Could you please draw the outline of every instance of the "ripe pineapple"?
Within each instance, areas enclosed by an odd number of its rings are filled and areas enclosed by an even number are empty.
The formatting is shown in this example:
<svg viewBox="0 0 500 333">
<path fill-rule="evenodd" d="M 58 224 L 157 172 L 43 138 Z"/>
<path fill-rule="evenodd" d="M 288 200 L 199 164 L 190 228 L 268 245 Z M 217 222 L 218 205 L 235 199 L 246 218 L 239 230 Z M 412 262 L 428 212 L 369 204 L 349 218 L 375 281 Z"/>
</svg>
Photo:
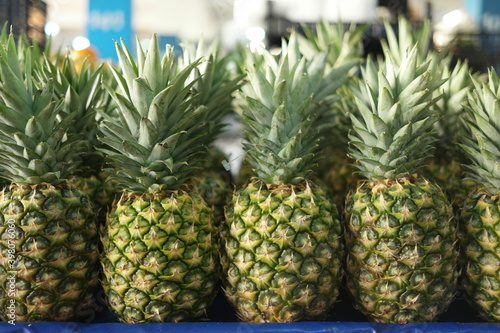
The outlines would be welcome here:
<svg viewBox="0 0 500 333">
<path fill-rule="evenodd" d="M 183 56 L 179 57 L 178 69 L 182 69 L 197 59 L 203 57 L 208 60 L 192 71 L 189 80 L 196 80 L 193 86 L 196 95 L 193 99 L 194 105 L 205 105 L 208 109 L 210 129 L 205 138 L 205 143 L 209 148 L 202 168 L 198 170 L 192 180 L 194 186 L 213 210 L 216 223 L 220 225 L 224 217 L 224 209 L 231 194 L 231 172 L 224 168 L 223 164 L 226 159 L 224 154 L 214 143 L 224 129 L 223 118 L 231 111 L 232 93 L 240 87 L 243 75 L 234 75 L 227 69 L 230 58 L 222 54 L 218 41 L 207 45 L 202 39 L 196 46 L 190 44 L 183 47 Z"/>
<path fill-rule="evenodd" d="M 495 322 L 500 321 L 500 298 L 499 294 L 500 278 L 500 253 L 498 249 L 498 241 L 500 237 L 500 173 L 498 167 L 498 162 L 500 158 L 499 144 L 500 132 L 500 101 L 500 81 L 497 73 L 492 68 L 488 74 L 488 82 L 482 83 L 477 78 L 473 78 L 474 90 L 468 93 L 468 102 L 466 106 L 468 113 L 467 123 L 470 130 L 464 136 L 464 140 L 461 146 L 472 162 L 467 165 L 468 173 L 477 185 L 477 189 L 468 196 L 462 209 L 461 220 L 460 241 L 462 249 L 462 259 L 464 263 L 462 281 L 465 288 L 465 295 L 470 304 L 477 309 L 480 315 L 487 320 Z"/>
<path fill-rule="evenodd" d="M 472 86 L 470 73 L 471 71 L 466 61 L 464 62 L 459 61 L 453 66 L 450 65 L 451 58 L 447 57 L 442 63 L 442 78 L 447 80 L 435 94 L 441 94 L 441 98 L 437 101 L 436 106 L 440 116 L 435 125 L 437 133 L 438 139 L 435 146 L 434 156 L 426 161 L 426 166 L 423 170 L 426 176 L 436 182 L 443 190 L 447 195 L 454 208 L 454 211 L 458 213 L 462 206 L 469 192 L 473 190 L 474 184 L 469 180 L 464 180 L 464 168 L 461 166 L 466 162 L 466 158 L 458 146 L 464 131 L 463 127 L 465 112 L 463 105 L 465 99 Z"/>
<path fill-rule="evenodd" d="M 335 101 L 330 108 L 326 119 L 323 119 L 321 128 L 326 126 L 324 136 L 326 143 L 322 154 L 326 157 L 319 161 L 316 172 L 320 181 L 324 182 L 326 190 L 332 197 L 336 205 L 342 209 L 348 190 L 356 185 L 358 179 L 355 170 L 347 156 L 347 138 L 350 127 L 350 116 L 355 110 L 351 89 L 358 66 L 352 66 L 359 63 L 363 54 L 362 38 L 366 27 L 364 25 L 352 26 L 346 30 L 340 22 L 334 25 L 322 20 L 315 25 L 314 30 L 303 24 L 304 35 L 298 35 L 299 48 L 306 58 L 328 49 L 327 67 L 331 69 L 346 65 L 352 67 L 346 81 L 339 90 Z"/>
<path fill-rule="evenodd" d="M 95 68 L 87 61 L 83 61 L 77 66 L 72 59 L 71 54 L 65 56 L 59 55 L 53 61 L 44 56 L 43 66 L 35 66 L 36 74 L 42 83 L 54 79 L 54 98 L 58 99 L 63 95 L 62 113 L 74 113 L 73 131 L 82 135 L 85 143 L 85 150 L 82 154 L 83 159 L 79 174 L 71 178 L 71 183 L 89 196 L 99 212 L 99 221 L 103 222 L 106 211 L 114 200 L 115 188 L 111 182 L 105 181 L 103 174 L 102 167 L 104 155 L 95 149 L 99 144 L 96 138 L 97 128 L 96 109 L 105 109 L 107 100 L 104 90 L 101 85 L 103 65 Z"/>
<path fill-rule="evenodd" d="M 33 72 L 37 62 L 33 49 L 25 49 L 22 54 L 17 54 L 15 41 L 11 35 L 7 43 L 0 47 L 1 98 L 0 105 L 2 112 L 0 119 L 0 165 L 2 176 L 13 183 L 0 193 L 0 317 L 4 320 L 17 322 L 26 321 L 70 321 L 86 319 L 95 304 L 95 293 L 98 286 L 98 233 L 95 215 L 89 199 L 85 194 L 70 185 L 66 179 L 78 169 L 83 144 L 70 128 L 74 114 L 61 112 L 62 101 L 53 101 L 54 80 L 38 83 Z"/>
<path fill-rule="evenodd" d="M 231 183 L 232 185 L 232 177 L 230 171 L 224 168 L 224 164 L 227 158 L 225 154 L 216 146 L 212 146 L 209 150 L 206 159 L 201 168 L 191 180 L 195 190 L 199 192 L 199 193 L 211 208 L 214 215 L 216 225 L 220 226 L 224 218 L 224 211 L 232 192 Z"/>
<path fill-rule="evenodd" d="M 320 133 L 317 129 L 317 119 L 326 108 L 320 106 L 321 97 L 326 98 L 326 91 L 333 92 L 340 86 L 349 68 L 345 68 L 325 73 L 327 51 L 323 52 L 309 59 L 300 56 L 296 42 L 296 36 L 292 34 L 289 44 L 283 43 L 282 54 L 277 58 L 265 51 L 263 65 L 248 68 L 248 84 L 242 87 L 245 100 L 240 102 L 247 140 L 245 147 L 249 164 L 255 175 L 248 184 L 235 192 L 226 212 L 226 222 L 223 226 L 223 286 L 227 297 L 235 308 L 239 319 L 250 322 L 288 322 L 319 319 L 326 317 L 337 297 L 341 278 L 342 247 L 341 228 L 336 207 L 327 198 L 326 193 L 308 178 L 314 159 Z"/>
<path fill-rule="evenodd" d="M 412 45 L 417 45 L 417 63 L 423 63 L 430 60 L 429 68 L 434 72 L 441 73 L 441 78 L 447 81 L 433 93 L 438 99 L 434 106 L 439 113 L 438 119 L 434 125 L 437 137 L 433 154 L 427 158 L 422 169 L 422 175 L 441 187 L 446 194 L 456 213 L 460 209 L 467 194 L 467 191 L 471 189 L 471 182 L 463 180 L 464 171 L 461 164 L 466 161 L 457 144 L 463 132 L 463 118 L 464 112 L 462 104 L 471 86 L 469 75 L 470 70 L 467 63 L 459 61 L 452 66 L 452 55 L 448 46 L 439 51 L 432 49 L 432 30 L 429 20 L 424 21 L 416 30 L 405 17 L 401 16 L 398 21 L 397 34 L 386 21 L 385 27 L 387 34 L 387 40 L 382 40 L 382 46 L 385 53 L 390 54 L 398 65 Z"/>
<path fill-rule="evenodd" d="M 346 202 L 347 229 L 345 238 L 347 257 L 347 283 L 356 307 L 371 320 L 379 322 L 404 323 L 433 320 L 448 307 L 454 295 L 458 276 L 457 266 L 456 229 L 450 204 L 441 189 L 418 174 L 418 168 L 429 154 L 435 135 L 432 128 L 436 117 L 431 106 L 433 102 L 432 93 L 442 83 L 438 75 L 429 70 L 428 63 L 419 64 L 417 58 L 417 45 L 408 52 L 397 67 L 390 54 L 380 70 L 369 58 L 362 71 L 362 79 L 355 93 L 360 116 L 352 116 L 353 129 L 350 135 L 350 156 L 357 161 L 360 174 L 366 178 L 360 181 L 356 190 L 349 195 Z"/>
<path fill-rule="evenodd" d="M 100 139 L 107 147 L 105 151 L 109 163 L 113 168 L 111 176 L 123 190 L 120 198 L 114 203 L 102 232 L 103 251 L 101 260 L 104 273 L 103 286 L 110 309 L 122 322 L 135 323 L 193 320 L 203 315 L 215 296 L 219 278 L 219 259 L 216 229 L 212 212 L 200 195 L 188 187 L 189 176 L 199 167 L 199 159 L 204 153 L 204 139 L 209 127 L 206 121 L 210 120 L 205 106 L 194 107 L 192 87 L 197 81 L 188 81 L 189 75 L 201 61 L 196 60 L 179 72 L 173 71 L 174 57 L 172 48 L 168 46 L 165 55 L 161 57 L 156 35 L 154 35 L 147 53 L 137 42 L 137 61 L 124 44 L 116 44 L 121 71 L 111 69 L 118 83 L 118 91 L 106 86 L 119 108 L 118 117 L 113 118 L 105 114 L 100 126 L 103 135 Z"/>
</svg>

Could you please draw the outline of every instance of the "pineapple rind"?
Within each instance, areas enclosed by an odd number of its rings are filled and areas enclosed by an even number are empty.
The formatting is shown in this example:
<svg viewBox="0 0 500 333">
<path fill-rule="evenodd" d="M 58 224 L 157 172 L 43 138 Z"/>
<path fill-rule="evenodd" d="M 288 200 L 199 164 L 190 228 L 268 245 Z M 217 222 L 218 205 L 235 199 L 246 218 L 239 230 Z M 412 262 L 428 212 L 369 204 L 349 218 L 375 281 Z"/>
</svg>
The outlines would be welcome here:
<svg viewBox="0 0 500 333">
<path fill-rule="evenodd" d="M 228 200 L 232 194 L 228 177 L 224 177 L 225 175 L 219 170 L 204 170 L 197 173 L 196 176 L 191 179 L 195 192 L 196 191 L 202 196 L 213 212 L 216 224 L 220 225 L 224 218 L 224 211 Z"/>
<path fill-rule="evenodd" d="M 467 123 L 470 131 L 465 133 L 461 147 L 470 159 L 469 164 L 465 165 L 471 178 L 476 185 L 477 189 L 469 194 L 462 209 L 461 218 L 460 240 L 462 247 L 461 259 L 464 267 L 463 281 L 466 298 L 484 319 L 494 322 L 500 321 L 499 277 L 500 272 L 498 223 L 500 216 L 499 211 L 500 175 L 498 164 L 500 153 L 498 146 L 500 134 L 499 112 L 500 80 L 495 70 L 490 69 L 487 82 L 483 82 L 472 76 L 474 87 L 468 94 L 468 103 L 464 105 L 468 113 Z"/>
<path fill-rule="evenodd" d="M 462 222 L 460 232 L 460 240 L 464 264 L 462 281 L 465 288 L 465 295 L 467 300 L 485 320 L 492 322 L 500 322 L 500 253 L 499 249 L 500 243 L 500 231 L 498 227 L 500 220 L 500 198 L 496 195 L 494 196 L 485 191 L 480 190 L 470 195 L 465 202 L 461 217 Z"/>
<path fill-rule="evenodd" d="M 394 181 L 389 180 L 376 182 L 363 181 L 347 200 L 346 214 L 349 222 L 346 232 L 347 272 L 347 283 L 357 308 L 370 319 L 378 322 L 395 323 L 403 323 L 432 321 L 447 309 L 454 296 L 458 276 L 457 261 L 458 256 L 456 227 L 451 208 L 446 197 L 438 187 L 424 179 L 408 176 Z"/>
<path fill-rule="evenodd" d="M 335 206 L 328 202 L 325 192 L 310 183 L 296 185 L 284 184 L 279 185 L 265 184 L 254 179 L 248 186 L 237 191 L 234 196 L 226 214 L 226 222 L 223 228 L 223 271 L 226 278 L 223 284 L 226 295 L 235 308 L 239 319 L 250 322 L 292 322 L 302 320 L 315 320 L 324 319 L 329 313 L 338 295 L 342 273 L 343 247 L 341 239 L 341 228 Z"/>
<path fill-rule="evenodd" d="M 190 321 L 202 316 L 212 302 L 217 291 L 219 276 L 218 238 L 211 211 L 202 198 L 197 194 L 180 191 L 158 193 L 153 195 L 124 193 L 108 216 L 108 220 L 101 237 L 103 248 L 101 260 L 104 274 L 103 285 L 106 295 L 107 302 L 112 312 L 122 321 L 129 323 L 166 322 Z"/>
<path fill-rule="evenodd" d="M 47 184 L 39 185 L 12 185 L 0 193 L 0 210 L 1 214 L 0 235 L 0 315 L 3 320 L 11 320 L 7 307 L 13 299 L 16 305 L 14 322 L 37 321 L 62 321 L 91 320 L 96 310 L 96 295 L 99 284 L 98 247 L 98 230 L 94 212 L 88 197 L 77 189 L 63 184 L 55 186 Z M 9 262 L 9 252 L 12 248 L 9 241 L 15 244 L 14 252 L 15 262 Z M 16 280 L 15 289 L 10 288 L 9 276 L 15 276 Z M 15 225 L 15 233 L 9 228 Z"/>
</svg>

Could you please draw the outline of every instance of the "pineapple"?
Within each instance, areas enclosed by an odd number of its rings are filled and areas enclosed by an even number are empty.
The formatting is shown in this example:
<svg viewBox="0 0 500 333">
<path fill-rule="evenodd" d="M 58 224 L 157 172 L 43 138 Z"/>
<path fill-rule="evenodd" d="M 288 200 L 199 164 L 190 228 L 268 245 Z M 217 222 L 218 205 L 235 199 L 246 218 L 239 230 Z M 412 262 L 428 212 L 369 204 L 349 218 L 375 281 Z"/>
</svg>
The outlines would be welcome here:
<svg viewBox="0 0 500 333">
<path fill-rule="evenodd" d="M 344 84 L 339 90 L 340 99 L 334 102 L 331 116 L 329 120 L 334 126 L 327 132 L 325 132 L 325 140 L 327 143 L 321 153 L 326 157 L 318 162 L 317 170 L 318 178 L 323 181 L 329 194 L 342 212 L 345 202 L 345 198 L 348 192 L 355 187 L 359 178 L 354 165 L 351 160 L 347 157 L 348 137 L 348 131 L 351 126 L 349 115 L 356 112 L 354 100 L 354 95 L 351 88 L 354 84 L 355 80 L 351 79 L 348 83 Z"/>
<path fill-rule="evenodd" d="M 198 167 L 205 151 L 204 140 L 211 125 L 207 106 L 194 106 L 195 95 L 192 89 L 197 80 L 189 80 L 190 73 L 200 64 L 199 58 L 179 71 L 174 70 L 174 57 L 172 48 L 168 46 L 165 54 L 161 57 L 156 34 L 146 52 L 138 42 L 136 61 L 123 43 L 115 43 L 121 71 L 110 69 L 118 83 L 118 91 L 104 85 L 119 108 L 118 117 L 114 118 L 103 113 L 104 120 L 100 124 L 102 135 L 101 139 L 111 170 L 111 178 L 123 189 L 120 197 L 113 205 L 101 234 L 103 247 L 101 260 L 104 274 L 102 281 L 108 305 L 113 313 L 123 322 L 138 323 L 193 320 L 203 315 L 214 298 L 220 275 L 217 233 L 212 212 L 201 196 L 189 187 L 189 178 Z"/>
<path fill-rule="evenodd" d="M 474 184 L 469 180 L 464 180 L 464 171 L 462 164 L 466 162 L 466 158 L 463 153 L 458 147 L 457 143 L 459 143 L 464 132 L 463 126 L 465 113 L 463 103 L 472 85 L 470 73 L 470 69 L 466 61 L 463 62 L 459 61 L 453 66 L 448 65 L 452 58 L 448 57 L 443 62 L 442 78 L 446 80 L 445 84 L 434 94 L 441 94 L 442 97 L 437 101 L 436 106 L 440 114 L 439 118 L 435 125 L 438 137 L 436 144 L 436 148 L 432 158 L 427 160 L 426 166 L 423 170 L 426 176 L 434 181 L 444 190 L 453 206 L 456 213 L 461 209 L 468 193 L 474 188 Z"/>
<path fill-rule="evenodd" d="M 466 166 L 471 177 L 477 185 L 477 189 L 468 196 L 462 209 L 460 229 L 460 241 L 462 249 L 462 260 L 464 264 L 462 278 L 466 298 L 485 320 L 496 322 L 500 321 L 500 253 L 498 249 L 498 244 L 500 237 L 500 172 L 498 166 L 500 155 L 499 143 L 500 139 L 500 81 L 497 73 L 492 68 L 488 74 L 488 82 L 484 83 L 473 77 L 473 91 L 468 93 L 468 102 L 466 106 L 468 113 L 467 123 L 471 131 L 465 132 L 462 148 L 471 161 Z"/>
<path fill-rule="evenodd" d="M 0 107 L 2 114 L 0 118 L 0 167 L 4 178 L 12 184 L 0 193 L 0 316 L 3 320 L 16 322 L 27 321 L 65 321 L 84 320 L 93 310 L 96 305 L 96 290 L 99 285 L 98 246 L 98 231 L 94 210 L 88 197 L 68 183 L 68 177 L 76 172 L 81 160 L 80 154 L 83 149 L 83 141 L 72 131 L 71 124 L 75 114 L 62 112 L 62 101 L 53 101 L 54 79 L 42 82 L 35 80 L 34 69 L 38 61 L 35 50 L 27 47 L 20 55 L 16 50 L 16 44 L 11 35 L 6 43 L 0 47 L 1 98 Z"/>
<path fill-rule="evenodd" d="M 327 157 L 319 161 L 316 172 L 320 181 L 324 182 L 325 187 L 338 207 L 342 209 L 349 188 L 354 187 L 358 180 L 355 173 L 355 169 L 347 157 L 347 138 L 350 125 L 350 116 L 355 110 L 351 89 L 358 66 L 351 68 L 348 79 L 339 90 L 338 94 L 321 126 L 323 128 L 327 124 L 324 135 L 326 143 L 322 153 Z M 316 24 L 314 30 L 303 24 L 304 35 L 299 35 L 299 47 L 304 56 L 309 57 L 328 49 L 327 67 L 336 68 L 346 65 L 351 66 L 353 62 L 357 65 L 361 60 L 363 53 L 362 39 L 366 26 L 351 26 L 347 31 L 339 21 L 335 26 L 323 20 Z"/>
<path fill-rule="evenodd" d="M 241 320 L 249 322 L 289 322 L 326 318 L 337 297 L 342 274 L 341 270 L 342 254 L 341 229 L 336 206 L 329 201 L 325 192 L 307 177 L 315 160 L 320 133 L 317 128 L 317 119 L 326 108 L 321 103 L 344 82 L 350 67 L 345 67 L 329 72 L 325 71 L 327 52 L 322 52 L 308 60 L 298 52 L 297 37 L 293 32 L 289 43 L 283 42 L 282 55 L 275 57 L 265 50 L 262 58 L 257 56 L 258 63 L 263 64 L 248 69 L 248 84 L 242 87 L 245 101 L 239 101 L 247 139 L 245 146 L 249 165 L 254 173 L 248 184 L 235 191 L 226 211 L 226 221 L 223 226 L 222 237 L 223 288 L 227 297 Z"/>
<path fill-rule="evenodd" d="M 439 51 L 433 50 L 431 45 L 432 35 L 430 21 L 426 20 L 415 30 L 407 19 L 401 16 L 398 21 L 398 35 L 386 21 L 385 26 L 387 34 L 387 40 L 382 41 L 383 52 L 390 54 L 398 65 L 412 45 L 418 45 L 417 54 L 418 63 L 430 61 L 429 67 L 432 71 L 441 73 L 441 78 L 446 81 L 443 85 L 434 91 L 434 96 L 439 98 L 434 106 L 440 114 L 434 125 L 437 137 L 433 154 L 427 158 L 422 169 L 422 175 L 434 182 L 443 189 L 457 213 L 467 195 L 467 191 L 471 189 L 471 182 L 462 180 L 464 171 L 461 164 L 465 162 L 465 158 L 457 145 L 462 132 L 464 110 L 462 104 L 471 86 L 469 75 L 469 68 L 467 62 L 459 62 L 452 66 L 452 55 L 448 46 Z"/>
<path fill-rule="evenodd" d="M 357 189 L 348 196 L 346 203 L 347 228 L 345 237 L 347 258 L 346 264 L 347 284 L 356 308 L 373 321 L 391 323 L 401 323 L 432 321 L 441 313 L 445 311 L 453 298 L 457 282 L 457 233 L 450 203 L 440 188 L 418 174 L 418 168 L 428 155 L 435 137 L 433 125 L 437 117 L 431 105 L 436 101 L 432 97 L 433 91 L 442 84 L 439 74 L 429 70 L 429 63 L 418 64 L 417 44 L 401 59 L 399 67 L 389 53 L 382 68 L 378 69 L 370 58 L 362 70 L 362 79 L 355 93 L 359 116 L 352 115 L 353 129 L 350 133 L 350 156 L 359 163 L 359 172 L 365 179 L 359 181 Z"/>
<path fill-rule="evenodd" d="M 221 225 L 224 218 L 224 211 L 232 192 L 231 186 L 232 182 L 232 177 L 230 171 L 224 167 L 227 157 L 218 147 L 212 146 L 208 152 L 207 158 L 202 167 L 191 180 L 195 190 L 200 194 L 211 208 L 213 212 L 217 227 Z"/>
<path fill-rule="evenodd" d="M 205 105 L 209 110 L 210 123 L 213 124 L 205 139 L 205 144 L 210 147 L 203 166 L 192 179 L 194 186 L 213 210 L 216 222 L 219 226 L 224 217 L 224 208 L 231 193 L 231 172 L 224 167 L 226 156 L 216 145 L 216 141 L 224 128 L 223 119 L 231 111 L 232 93 L 240 88 L 243 75 L 234 75 L 228 70 L 229 56 L 221 54 L 220 46 L 218 42 L 207 45 L 202 38 L 196 46 L 189 44 L 183 47 L 183 57 L 179 57 L 178 68 L 181 69 L 187 66 L 198 58 L 203 57 L 207 60 L 191 72 L 190 80 L 196 80 L 193 86 L 196 95 L 193 99 L 194 105 Z"/>
<path fill-rule="evenodd" d="M 82 134 L 86 149 L 83 153 L 83 161 L 79 174 L 71 178 L 73 185 L 89 195 L 99 213 L 99 221 L 103 222 L 107 208 L 111 205 L 114 198 L 115 188 L 111 182 L 106 182 L 102 168 L 104 155 L 95 149 L 99 144 L 96 138 L 97 128 L 97 121 L 96 108 L 105 109 L 105 104 L 107 100 L 105 92 L 101 85 L 103 65 L 95 68 L 86 61 L 82 61 L 78 66 L 73 62 L 71 54 L 64 56 L 57 56 L 54 62 L 45 57 L 43 66 L 37 66 L 36 71 L 41 83 L 54 79 L 54 95 L 55 99 L 63 97 L 62 111 L 66 113 L 75 113 L 73 125 L 73 132 Z"/>
</svg>

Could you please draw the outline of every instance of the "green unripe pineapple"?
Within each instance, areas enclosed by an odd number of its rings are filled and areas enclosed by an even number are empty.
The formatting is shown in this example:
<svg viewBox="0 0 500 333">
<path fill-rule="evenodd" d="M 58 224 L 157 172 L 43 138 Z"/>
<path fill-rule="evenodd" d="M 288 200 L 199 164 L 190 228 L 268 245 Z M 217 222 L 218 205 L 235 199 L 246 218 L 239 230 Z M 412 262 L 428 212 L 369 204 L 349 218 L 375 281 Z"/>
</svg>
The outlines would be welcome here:
<svg viewBox="0 0 500 333">
<path fill-rule="evenodd" d="M 469 174 L 476 185 L 476 190 L 470 193 L 464 204 L 460 220 L 460 240 L 462 251 L 463 273 L 462 277 L 466 298 L 485 320 L 496 322 L 500 321 L 500 251 L 498 247 L 500 236 L 500 176 L 499 167 L 500 151 L 499 147 L 500 129 L 500 81 L 496 72 L 492 68 L 488 74 L 488 82 L 482 82 L 473 77 L 474 88 L 468 95 L 468 102 L 466 106 L 469 115 L 467 122 L 470 131 L 466 133 L 461 146 L 471 161 L 466 165 Z"/>
<path fill-rule="evenodd" d="M 12 183 L 0 193 L 0 316 L 3 320 L 16 322 L 25 321 L 71 321 L 87 319 L 94 311 L 96 301 L 95 296 L 98 285 L 98 230 L 94 211 L 88 196 L 70 185 L 67 180 L 77 169 L 81 161 L 80 155 L 83 150 L 83 143 L 73 131 L 71 124 L 74 114 L 62 112 L 61 101 L 53 101 L 54 80 L 37 81 L 33 68 L 39 65 L 35 50 L 26 48 L 21 55 L 17 53 L 14 38 L 10 36 L 6 44 L 0 47 L 0 71 L 1 75 L 0 102 L 0 167 L 3 177 Z"/>
<path fill-rule="evenodd" d="M 109 98 L 101 84 L 105 65 L 96 67 L 86 60 L 78 64 L 73 61 L 69 53 L 65 55 L 57 54 L 54 60 L 45 56 L 40 66 L 35 67 L 36 76 L 43 82 L 53 81 L 54 87 L 54 99 L 57 100 L 63 97 L 62 112 L 68 114 L 73 114 L 72 132 L 80 134 L 85 145 L 82 154 L 82 164 L 79 172 L 70 179 L 72 186 L 79 188 L 89 196 L 99 213 L 99 222 L 103 223 L 106 211 L 113 201 L 116 190 L 114 184 L 107 182 L 102 172 L 103 154 L 95 149 L 99 144 L 96 135 L 98 131 L 96 109 L 106 110 Z"/>
<path fill-rule="evenodd" d="M 108 221 L 102 239 L 104 248 L 103 267 L 105 276 L 104 285 L 107 300 L 113 312 L 123 321 L 131 323 L 152 322 L 173 322 L 193 320 L 204 315 L 214 298 L 214 291 L 218 284 L 218 260 L 214 226 L 206 221 L 213 221 L 212 212 L 201 197 L 183 190 L 168 193 L 150 194 L 124 193 L 115 205 L 108 217 Z"/>
<path fill-rule="evenodd" d="M 16 322 L 33 321 L 69 321 L 90 319 L 96 308 L 96 290 L 99 276 L 97 246 L 98 240 L 97 233 L 98 229 L 93 210 L 88 197 L 77 189 L 63 184 L 57 185 L 14 185 L 0 193 L 0 208 L 3 218 L 3 223 L 0 227 L 2 238 L 2 256 L 0 260 L 0 273 L 3 287 L 0 291 L 2 297 L 1 314 L 3 320 Z M 13 313 L 8 309 L 13 300 L 15 304 L 15 318 L 8 315 Z M 12 277 L 15 276 L 15 286 L 11 289 Z M 11 263 L 9 254 L 14 255 L 15 261 Z"/>
<path fill-rule="evenodd" d="M 379 70 L 369 58 L 362 70 L 362 78 L 355 93 L 359 115 L 352 115 L 353 129 L 350 133 L 350 156 L 357 162 L 360 173 L 365 179 L 358 182 L 358 188 L 348 196 L 346 205 L 347 227 L 346 235 L 347 267 L 347 281 L 355 306 L 371 320 L 379 322 L 400 323 L 433 321 L 446 310 L 454 295 L 458 276 L 457 261 L 458 254 L 456 228 L 450 203 L 441 189 L 418 174 L 418 168 L 428 155 L 435 137 L 433 127 L 436 117 L 432 110 L 432 93 L 442 83 L 438 75 L 429 70 L 429 63 L 419 64 L 416 45 L 401 59 L 399 66 L 389 54 Z"/>
<path fill-rule="evenodd" d="M 248 164 L 253 173 L 248 183 L 235 191 L 226 212 L 226 222 L 223 226 L 223 288 L 240 319 L 249 322 L 288 322 L 324 319 L 329 313 L 338 295 L 342 275 L 341 264 L 343 257 L 340 223 L 336 206 L 329 202 L 326 193 L 308 178 L 315 159 L 320 133 L 316 128 L 328 105 L 327 97 L 346 81 L 349 70 L 355 63 L 330 71 L 326 70 L 327 50 L 308 59 L 302 56 L 298 50 L 297 35 L 293 33 L 289 42 L 283 44 L 281 56 L 275 57 L 267 52 L 261 59 L 258 55 L 253 67 L 248 69 L 248 84 L 242 87 L 244 100 L 239 100 L 247 139 L 245 146 Z"/>
<path fill-rule="evenodd" d="M 325 192 L 312 184 L 266 184 L 254 179 L 250 184 L 235 193 L 226 217 L 230 224 L 229 229 L 224 234 L 225 246 L 224 270 L 226 275 L 225 292 L 242 320 L 252 322 L 291 322 L 301 320 L 320 320 L 325 318 L 337 298 L 341 277 L 341 266 L 343 255 L 340 239 L 341 230 L 335 206 L 327 200 Z"/>
<path fill-rule="evenodd" d="M 217 231 L 212 212 L 200 195 L 189 187 L 189 178 L 201 166 L 201 157 L 205 152 L 205 140 L 213 120 L 206 106 L 195 104 L 192 88 L 197 79 L 189 80 L 190 73 L 200 64 L 200 59 L 195 60 L 179 71 L 175 71 L 173 50 L 168 46 L 165 55 L 161 57 L 157 39 L 154 35 L 147 53 L 137 42 L 137 60 L 133 59 L 125 44 L 116 44 L 121 71 L 111 70 L 118 83 L 118 92 L 106 85 L 118 108 L 118 116 L 114 118 L 103 113 L 104 120 L 99 124 L 103 135 L 100 139 L 106 147 L 107 161 L 112 168 L 110 179 L 123 189 L 120 199 L 114 203 L 102 231 L 103 248 L 101 261 L 104 272 L 103 283 L 107 301 L 112 312 L 122 321 L 129 323 L 139 323 L 194 320 L 203 315 L 215 296 L 220 272 Z"/>
</svg>

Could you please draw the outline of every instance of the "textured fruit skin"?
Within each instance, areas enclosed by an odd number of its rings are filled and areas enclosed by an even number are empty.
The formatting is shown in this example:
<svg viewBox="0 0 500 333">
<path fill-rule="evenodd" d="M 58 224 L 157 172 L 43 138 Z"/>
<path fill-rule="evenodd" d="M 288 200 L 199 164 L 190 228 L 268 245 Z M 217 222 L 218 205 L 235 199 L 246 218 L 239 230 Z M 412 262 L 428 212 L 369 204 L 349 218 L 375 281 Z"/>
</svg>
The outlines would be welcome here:
<svg viewBox="0 0 500 333">
<path fill-rule="evenodd" d="M 139 195 L 124 193 L 114 205 L 109 215 L 101 236 L 104 249 L 101 260 L 104 273 L 103 286 L 110 309 L 120 320 L 129 323 L 166 322 L 176 322 L 193 320 L 203 315 L 211 304 L 216 294 L 220 272 L 217 236 L 212 213 L 206 203 L 198 194 L 179 190 L 168 193 L 148 194 Z"/>
<path fill-rule="evenodd" d="M 267 185 L 255 180 L 235 193 L 226 213 L 226 221 L 223 231 L 223 268 L 225 279 L 223 284 L 226 295 L 234 307 L 240 319 L 250 322 L 290 322 L 302 320 L 320 320 L 326 317 L 337 297 L 342 275 L 343 248 L 341 240 L 341 227 L 335 207 L 327 199 L 323 191 L 309 183 L 302 185 Z"/>
<path fill-rule="evenodd" d="M 351 190 L 355 188 L 359 179 L 352 161 L 347 157 L 345 152 L 338 150 L 325 151 L 326 155 L 323 164 L 323 169 L 319 170 L 318 174 L 321 180 L 325 183 L 325 187 L 338 208 L 343 210 L 346 196 Z"/>
<path fill-rule="evenodd" d="M 3 320 L 12 320 L 16 322 L 37 321 L 69 321 L 86 320 L 93 316 L 96 303 L 96 294 L 99 282 L 98 230 L 95 215 L 88 197 L 77 189 L 64 185 L 12 185 L 0 193 L 0 315 Z M 11 313 L 7 308 L 12 300 L 16 300 L 15 318 L 5 316 Z M 15 276 L 16 280 L 14 291 L 10 285 L 9 276 Z M 9 261 L 9 251 L 15 256 L 15 262 Z M 11 244 L 15 244 L 15 252 L 11 251 Z"/>
<path fill-rule="evenodd" d="M 462 282 L 465 288 L 465 296 L 468 301 L 479 313 L 485 319 L 492 322 L 500 322 L 500 198 L 496 195 L 494 196 L 484 191 L 476 191 L 467 198 L 461 216 L 460 240 L 462 251 L 462 259 L 464 263 L 462 278 Z"/>
<path fill-rule="evenodd" d="M 447 196 L 454 210 L 455 214 L 459 214 L 469 193 L 473 191 L 475 187 L 475 183 L 469 179 L 464 179 L 466 176 L 461 162 L 451 157 L 446 156 L 445 158 L 439 159 L 436 158 L 428 159 L 425 166 L 422 170 L 425 177 L 433 182 L 440 187 Z"/>
<path fill-rule="evenodd" d="M 355 192 L 351 193 L 347 201 L 346 213 L 348 226 L 346 232 L 347 274 L 347 284 L 356 307 L 372 321 L 388 323 L 403 323 L 432 321 L 447 309 L 454 296 L 458 277 L 457 263 L 458 253 L 456 224 L 452 214 L 452 208 L 443 192 L 436 186 L 422 178 L 406 177 L 393 181 L 361 182 Z"/>
<path fill-rule="evenodd" d="M 106 214 L 114 200 L 116 192 L 116 184 L 106 179 L 106 174 L 102 173 L 97 176 L 93 175 L 86 177 L 75 177 L 70 179 L 72 186 L 78 188 L 88 196 L 96 208 L 98 215 L 98 221 L 101 225 L 105 222 Z"/>
<path fill-rule="evenodd" d="M 216 225 L 220 226 L 224 218 L 224 210 L 231 193 L 230 181 L 226 175 L 218 171 L 209 170 L 205 170 L 198 173 L 191 181 L 195 189 L 204 199 L 211 208 L 214 215 Z"/>
</svg>

